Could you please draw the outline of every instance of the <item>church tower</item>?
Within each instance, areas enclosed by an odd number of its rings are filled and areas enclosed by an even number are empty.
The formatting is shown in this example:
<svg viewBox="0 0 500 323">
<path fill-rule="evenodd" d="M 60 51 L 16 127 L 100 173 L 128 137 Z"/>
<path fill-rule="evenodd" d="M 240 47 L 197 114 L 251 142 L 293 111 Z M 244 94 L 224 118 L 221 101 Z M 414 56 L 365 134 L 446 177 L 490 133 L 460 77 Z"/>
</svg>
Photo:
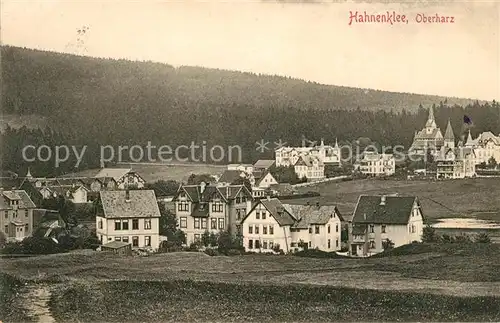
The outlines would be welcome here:
<svg viewBox="0 0 500 323">
<path fill-rule="evenodd" d="M 435 120 L 434 113 L 432 105 L 429 109 L 429 114 L 428 119 L 425 126 L 427 134 L 431 134 L 437 127 Z"/>
<path fill-rule="evenodd" d="M 444 146 L 453 149 L 455 148 L 455 138 L 451 124 L 450 120 L 448 120 L 448 122 L 444 137 Z"/>
</svg>

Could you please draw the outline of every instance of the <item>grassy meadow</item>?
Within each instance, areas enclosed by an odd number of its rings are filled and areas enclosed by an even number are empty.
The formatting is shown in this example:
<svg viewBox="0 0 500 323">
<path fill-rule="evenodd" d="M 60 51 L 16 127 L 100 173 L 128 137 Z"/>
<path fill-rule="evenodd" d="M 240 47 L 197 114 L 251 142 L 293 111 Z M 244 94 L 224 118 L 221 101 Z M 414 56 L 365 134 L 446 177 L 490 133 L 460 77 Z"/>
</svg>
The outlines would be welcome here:
<svg viewBox="0 0 500 323">
<path fill-rule="evenodd" d="M 298 257 L 290 255 L 280 256 L 268 255 L 218 256 L 212 257 L 203 253 L 189 252 L 158 254 L 145 257 L 133 256 L 129 257 L 90 251 L 22 258 L 2 259 L 1 273 L 16 281 L 24 281 L 37 286 L 46 286 L 52 291 L 49 303 L 51 315 L 58 321 L 68 322 L 111 321 L 361 321 L 383 320 L 398 321 L 404 320 L 423 321 L 498 321 L 500 317 L 500 244 L 411 244 L 368 259 Z"/>
<path fill-rule="evenodd" d="M 440 218 L 471 217 L 487 220 L 500 221 L 500 178 L 476 178 L 470 179 L 438 181 L 392 180 L 371 179 L 324 183 L 316 186 L 301 188 L 300 191 L 317 191 L 322 195 L 318 198 L 295 200 L 290 200 L 290 203 L 304 203 L 308 201 L 314 202 L 318 201 L 325 204 L 337 204 L 340 211 L 348 217 L 352 215 L 359 196 L 363 194 L 369 195 L 388 194 L 413 195 L 418 197 L 423 207 L 424 217 L 429 220 Z"/>
</svg>

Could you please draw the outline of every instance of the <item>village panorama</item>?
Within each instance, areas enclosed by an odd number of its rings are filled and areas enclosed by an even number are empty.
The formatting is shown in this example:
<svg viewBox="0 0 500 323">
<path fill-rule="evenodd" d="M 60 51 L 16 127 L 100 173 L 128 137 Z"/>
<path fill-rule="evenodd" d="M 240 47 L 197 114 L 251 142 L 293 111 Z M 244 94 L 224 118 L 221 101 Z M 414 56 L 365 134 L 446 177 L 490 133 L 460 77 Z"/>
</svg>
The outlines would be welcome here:
<svg viewBox="0 0 500 323">
<path fill-rule="evenodd" d="M 236 5 L 227 3 L 136 2 L 36 2 L 2 1 L 0 152 L 0 322 L 450 322 L 500 322 L 500 111 L 496 54 L 498 42 L 497 6 L 485 3 L 474 6 L 351 3 L 315 4 L 240 2 Z M 432 23 L 414 23 L 419 14 Z"/>
</svg>

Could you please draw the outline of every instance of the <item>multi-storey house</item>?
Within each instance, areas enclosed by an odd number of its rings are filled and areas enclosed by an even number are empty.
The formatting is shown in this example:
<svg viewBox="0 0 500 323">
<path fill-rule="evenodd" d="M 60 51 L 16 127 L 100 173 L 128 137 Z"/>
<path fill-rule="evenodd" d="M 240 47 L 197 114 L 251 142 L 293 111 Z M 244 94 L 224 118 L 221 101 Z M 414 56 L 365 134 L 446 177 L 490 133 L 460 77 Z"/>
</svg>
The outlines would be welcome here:
<svg viewBox="0 0 500 323">
<path fill-rule="evenodd" d="M 326 178 L 325 173 L 325 166 L 323 162 L 317 157 L 310 155 L 303 155 L 305 156 L 300 156 L 294 166 L 295 172 L 299 178 L 305 178 L 309 181 L 315 181 L 320 180 Z"/>
<path fill-rule="evenodd" d="M 358 168 L 361 173 L 371 176 L 389 176 L 395 174 L 395 159 L 393 154 L 381 154 L 374 152 L 365 152 L 362 157 L 358 164 Z"/>
<path fill-rule="evenodd" d="M 441 153 L 436 160 L 436 177 L 439 179 L 458 179 L 474 177 L 476 175 L 475 166 L 475 150 L 469 147 L 459 147 L 454 149 L 443 146 Z"/>
<path fill-rule="evenodd" d="M 384 251 L 384 243 L 388 243 L 388 240 L 394 244 L 393 247 L 397 247 L 417 241 L 422 241 L 423 225 L 423 217 L 422 208 L 417 197 L 413 196 L 406 197 L 398 196 L 370 196 L 362 195 L 359 198 L 354 211 L 352 222 L 349 223 L 349 254 L 352 256 L 369 256 Z"/>
<path fill-rule="evenodd" d="M 278 167 L 283 166 L 287 167 L 295 165 L 300 157 L 309 155 L 314 157 L 318 159 L 321 163 L 334 165 L 337 166 L 341 166 L 341 151 L 337 141 L 336 142 L 334 147 L 329 145 L 325 145 L 323 140 L 321 140 L 321 144 L 319 146 L 303 147 L 281 147 L 275 150 L 275 165 Z"/>
<path fill-rule="evenodd" d="M 24 190 L 6 190 L 0 189 L 0 227 L 5 235 L 7 241 L 20 241 L 32 234 L 33 230 L 33 211 L 36 207 L 35 205 Z"/>
<path fill-rule="evenodd" d="M 210 185 L 203 182 L 199 185 L 182 185 L 172 200 L 175 204 L 176 215 L 179 222 L 179 228 L 186 233 L 186 243 L 189 244 L 200 241 L 201 237 L 206 231 L 211 232 L 229 231 L 234 235 L 241 235 L 241 221 L 251 207 L 253 199 L 251 192 L 247 189 L 245 185 L 224 185 L 226 186 Z"/>
<path fill-rule="evenodd" d="M 500 163 L 500 133 L 497 137 L 491 132 L 484 132 L 480 134 L 476 139 L 472 139 L 471 133 L 469 131 L 467 140 L 464 146 L 470 148 L 474 149 L 475 157 L 475 164 L 488 163 L 492 157 L 498 163 Z"/>
<path fill-rule="evenodd" d="M 100 205 L 96 219 L 96 234 L 103 245 L 112 241 L 119 241 L 132 244 L 132 248 L 149 248 L 153 250 L 157 250 L 160 244 L 159 229 L 159 219 L 161 215 L 159 209 L 155 194 L 153 190 L 118 190 L 114 191 L 100 191 Z"/>
<path fill-rule="evenodd" d="M 330 251 L 341 250 L 341 227 L 343 219 L 338 210 L 335 206 L 310 206 L 282 204 L 279 199 L 268 197 L 257 202 L 243 220 L 243 241 L 245 250 L 255 252 L 277 252 L 281 250 L 286 253 L 308 248 Z"/>
</svg>

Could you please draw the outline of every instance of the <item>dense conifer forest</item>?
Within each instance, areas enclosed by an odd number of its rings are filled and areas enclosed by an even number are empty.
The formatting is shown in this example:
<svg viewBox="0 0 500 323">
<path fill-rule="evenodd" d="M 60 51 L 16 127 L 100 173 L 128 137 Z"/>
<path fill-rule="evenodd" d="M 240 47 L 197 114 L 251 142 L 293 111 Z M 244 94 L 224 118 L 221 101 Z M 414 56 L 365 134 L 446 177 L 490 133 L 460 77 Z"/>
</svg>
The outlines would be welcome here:
<svg viewBox="0 0 500 323">
<path fill-rule="evenodd" d="M 21 149 L 28 144 L 53 146 L 62 144 L 88 147 L 80 169 L 99 166 L 99 145 L 146 145 L 148 141 L 155 145 L 188 145 L 192 143 L 225 146 L 238 145 L 242 147 L 244 162 L 252 162 L 259 158 L 273 158 L 272 150 L 263 154 L 256 150 L 256 142 L 262 139 L 272 142 L 281 139 L 292 145 L 300 145 L 303 136 L 315 141 L 324 138 L 326 143 L 333 143 L 337 137 L 341 144 L 350 144 L 362 136 L 381 145 L 410 145 L 415 131 L 422 128 L 427 117 L 427 108 L 434 105 L 436 120 L 443 133 L 449 118 L 458 138 L 463 132 L 463 115 L 467 114 L 473 120 L 472 135 L 488 130 L 498 135 L 500 131 L 500 108 L 499 103 L 423 95 L 387 92 L 318 84 L 290 78 L 195 67 L 175 67 L 158 63 L 92 58 L 4 46 L 1 53 L 2 83 L 2 114 L 40 116 L 49 120 L 46 129 L 13 128 L 7 127 L 2 133 L 2 168 L 24 173 L 29 165 L 37 175 L 53 175 L 73 171 L 74 160 L 69 160 L 56 170 L 53 163 L 27 163 L 22 160 Z"/>
</svg>

